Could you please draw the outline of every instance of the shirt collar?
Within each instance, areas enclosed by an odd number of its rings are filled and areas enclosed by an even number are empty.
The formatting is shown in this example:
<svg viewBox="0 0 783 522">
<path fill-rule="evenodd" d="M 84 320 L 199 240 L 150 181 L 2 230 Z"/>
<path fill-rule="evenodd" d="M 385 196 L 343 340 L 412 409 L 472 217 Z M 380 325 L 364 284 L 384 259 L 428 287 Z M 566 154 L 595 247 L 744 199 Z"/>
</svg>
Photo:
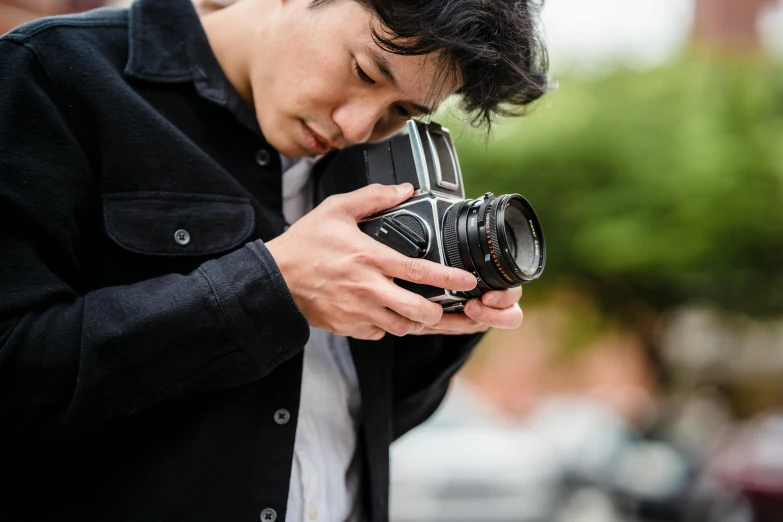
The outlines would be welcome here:
<svg viewBox="0 0 783 522">
<path fill-rule="evenodd" d="M 260 134 L 260 129 L 253 112 L 228 81 L 213 52 L 191 0 L 137 0 L 129 7 L 129 55 L 124 75 L 152 82 L 173 83 L 192 82 L 197 92 L 204 98 L 229 109 L 243 125 Z"/>
</svg>

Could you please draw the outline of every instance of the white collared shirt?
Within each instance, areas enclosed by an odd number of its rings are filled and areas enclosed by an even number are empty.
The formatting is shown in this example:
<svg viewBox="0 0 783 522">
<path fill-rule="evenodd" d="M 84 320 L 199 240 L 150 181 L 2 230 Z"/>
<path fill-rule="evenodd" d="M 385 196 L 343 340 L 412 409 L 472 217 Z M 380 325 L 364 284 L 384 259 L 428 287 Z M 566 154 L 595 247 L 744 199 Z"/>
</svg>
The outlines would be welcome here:
<svg viewBox="0 0 783 522">
<path fill-rule="evenodd" d="M 360 519 L 358 497 L 361 466 L 356 451 L 357 432 L 360 413 L 360 396 L 357 376 L 347 339 L 311 326 L 310 338 L 304 349 L 304 360 L 300 407 L 294 449 L 286 522 L 353 522 Z M 313 190 L 310 174 L 316 159 L 306 158 L 297 162 L 281 155 L 283 167 L 283 215 L 289 223 L 293 223 L 312 209 Z"/>
</svg>

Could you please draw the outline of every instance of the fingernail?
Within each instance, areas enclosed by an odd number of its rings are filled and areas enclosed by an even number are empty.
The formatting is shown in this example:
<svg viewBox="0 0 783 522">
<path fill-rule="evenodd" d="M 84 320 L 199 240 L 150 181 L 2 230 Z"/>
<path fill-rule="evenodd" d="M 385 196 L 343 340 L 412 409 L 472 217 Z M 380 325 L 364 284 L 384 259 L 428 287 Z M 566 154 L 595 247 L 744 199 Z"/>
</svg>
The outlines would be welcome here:
<svg viewBox="0 0 783 522">
<path fill-rule="evenodd" d="M 492 294 L 483 299 L 484 303 L 488 306 L 493 306 L 497 305 L 498 301 L 498 297 L 496 295 Z"/>
<path fill-rule="evenodd" d="M 463 287 L 467 290 L 472 290 L 477 284 L 476 278 L 472 275 L 468 275 L 464 278 L 463 283 Z"/>
<path fill-rule="evenodd" d="M 399 195 L 403 195 L 407 194 L 411 192 L 413 188 L 412 184 L 408 183 L 402 183 L 404 184 L 397 185 L 396 188 L 397 192 Z"/>
<path fill-rule="evenodd" d="M 466 305 L 465 310 L 469 315 L 477 315 L 480 313 L 481 309 L 480 305 L 475 301 L 471 301 Z"/>
</svg>

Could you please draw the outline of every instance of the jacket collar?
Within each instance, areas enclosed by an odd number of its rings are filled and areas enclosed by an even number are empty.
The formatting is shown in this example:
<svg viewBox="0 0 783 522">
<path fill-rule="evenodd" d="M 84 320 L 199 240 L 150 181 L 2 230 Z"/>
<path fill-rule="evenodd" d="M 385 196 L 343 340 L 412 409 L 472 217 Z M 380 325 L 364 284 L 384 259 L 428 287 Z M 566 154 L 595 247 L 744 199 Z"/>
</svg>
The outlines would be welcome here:
<svg viewBox="0 0 783 522">
<path fill-rule="evenodd" d="M 129 55 L 124 75 L 151 82 L 172 83 L 192 82 L 196 90 L 202 97 L 228 109 L 247 127 L 256 132 L 260 133 L 255 115 L 229 82 L 215 56 L 191 0 L 136 0 L 129 9 Z"/>
</svg>

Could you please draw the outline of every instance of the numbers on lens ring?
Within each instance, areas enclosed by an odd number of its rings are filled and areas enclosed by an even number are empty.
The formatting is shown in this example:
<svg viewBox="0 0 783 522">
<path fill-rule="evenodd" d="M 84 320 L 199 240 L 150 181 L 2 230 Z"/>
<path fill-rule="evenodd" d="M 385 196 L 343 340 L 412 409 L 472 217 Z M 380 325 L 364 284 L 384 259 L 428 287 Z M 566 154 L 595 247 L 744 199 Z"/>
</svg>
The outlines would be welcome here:
<svg viewBox="0 0 783 522">
<path fill-rule="evenodd" d="M 499 272 L 504 276 L 506 280 L 513 284 L 514 282 L 504 271 L 498 261 L 490 234 L 488 229 L 485 234 L 486 236 L 491 255 Z M 492 205 L 493 204 L 489 204 L 486 211 L 486 216 L 490 216 Z"/>
</svg>

